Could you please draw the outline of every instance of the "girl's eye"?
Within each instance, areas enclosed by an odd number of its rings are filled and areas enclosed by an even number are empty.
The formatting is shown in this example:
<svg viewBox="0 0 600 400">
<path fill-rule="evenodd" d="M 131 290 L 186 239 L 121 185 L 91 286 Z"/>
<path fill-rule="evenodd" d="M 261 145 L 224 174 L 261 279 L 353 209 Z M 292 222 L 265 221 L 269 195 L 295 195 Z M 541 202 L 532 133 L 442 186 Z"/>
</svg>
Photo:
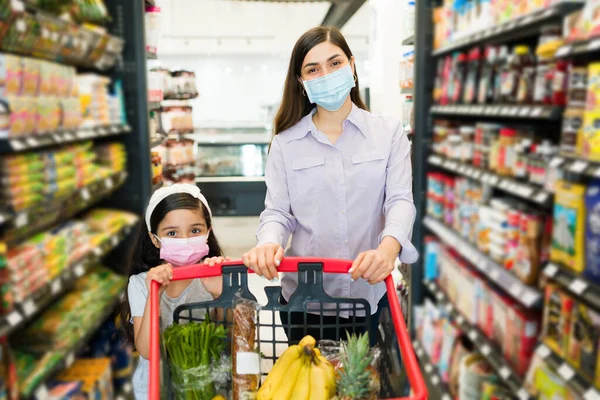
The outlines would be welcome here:
<svg viewBox="0 0 600 400">
<path fill-rule="evenodd" d="M 167 236 L 176 236 L 177 233 L 174 231 L 169 231 L 168 233 L 167 231 Z"/>
<path fill-rule="evenodd" d="M 197 228 L 193 228 L 195 229 L 192 229 L 191 233 L 194 234 L 200 234 L 201 232 L 201 230 Z"/>
</svg>

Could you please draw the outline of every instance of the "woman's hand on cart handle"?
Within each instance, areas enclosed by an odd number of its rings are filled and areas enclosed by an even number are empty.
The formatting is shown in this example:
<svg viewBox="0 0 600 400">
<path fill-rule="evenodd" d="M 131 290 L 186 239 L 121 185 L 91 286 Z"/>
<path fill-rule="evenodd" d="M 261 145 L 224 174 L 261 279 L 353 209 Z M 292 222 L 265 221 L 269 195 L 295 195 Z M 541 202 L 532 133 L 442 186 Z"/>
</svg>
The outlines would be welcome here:
<svg viewBox="0 0 600 400">
<path fill-rule="evenodd" d="M 375 250 L 369 250 L 358 255 L 356 259 L 355 259 L 349 272 L 353 281 L 361 278 L 373 285 L 383 281 L 391 274 L 395 266 L 395 260 L 387 255 L 379 249 Z"/>
<path fill-rule="evenodd" d="M 150 291 L 151 287 L 151 282 L 154 281 L 158 282 L 160 284 L 159 293 L 160 296 L 166 289 L 173 278 L 173 268 L 171 264 L 163 264 L 149 270 L 145 280 L 148 291 Z"/>
<path fill-rule="evenodd" d="M 270 280 L 278 278 L 277 266 L 278 268 L 284 255 L 284 250 L 281 245 L 274 243 L 266 243 L 250 250 L 250 251 L 243 255 L 242 259 L 245 266 L 253 270 L 257 275 L 262 276 Z"/>
</svg>

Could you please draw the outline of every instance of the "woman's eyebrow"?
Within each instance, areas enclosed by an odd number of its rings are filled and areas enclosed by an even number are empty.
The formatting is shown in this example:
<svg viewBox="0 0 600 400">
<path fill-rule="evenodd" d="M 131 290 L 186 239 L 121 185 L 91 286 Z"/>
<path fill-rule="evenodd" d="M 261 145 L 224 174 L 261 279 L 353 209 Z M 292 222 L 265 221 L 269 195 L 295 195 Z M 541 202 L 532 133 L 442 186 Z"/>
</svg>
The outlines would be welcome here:
<svg viewBox="0 0 600 400">
<path fill-rule="evenodd" d="M 339 54 L 335 54 L 327 59 L 327 61 L 331 61 L 336 58 L 342 56 Z M 303 68 L 305 68 L 311 66 L 317 66 L 320 64 L 316 62 L 312 63 L 310 63 L 306 64 Z"/>
<path fill-rule="evenodd" d="M 204 223 L 195 223 L 191 225 L 192 227 L 195 226 L 203 226 L 203 227 L 207 225 Z"/>
<path fill-rule="evenodd" d="M 169 227 L 165 227 L 161 230 L 163 231 L 168 230 L 176 230 L 179 228 L 175 226 L 171 226 Z"/>
</svg>

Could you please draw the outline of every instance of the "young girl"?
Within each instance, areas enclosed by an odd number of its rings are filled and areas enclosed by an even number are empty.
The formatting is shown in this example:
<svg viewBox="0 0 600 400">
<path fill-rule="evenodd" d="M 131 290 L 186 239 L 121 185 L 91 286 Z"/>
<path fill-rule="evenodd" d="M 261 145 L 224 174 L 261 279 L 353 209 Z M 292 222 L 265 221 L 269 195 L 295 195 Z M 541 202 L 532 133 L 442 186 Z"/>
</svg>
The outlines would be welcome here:
<svg viewBox="0 0 600 400">
<path fill-rule="evenodd" d="M 148 399 L 149 347 L 149 324 L 150 320 L 149 301 L 149 289 L 151 281 L 155 280 L 161 283 L 160 293 L 161 297 L 160 307 L 161 323 L 163 329 L 173 324 L 173 311 L 180 305 L 189 303 L 209 301 L 220 296 L 222 288 L 222 278 L 218 277 L 171 282 L 174 268 L 197 263 L 203 260 L 205 264 L 213 265 L 224 261 L 223 255 L 213 230 L 211 222 L 212 214 L 207 202 L 197 186 L 186 184 L 178 184 L 155 191 L 151 198 L 146 212 L 145 219 L 147 232 L 141 231 L 130 268 L 128 288 L 123 300 L 121 314 L 128 337 L 142 356 L 133 377 L 133 384 L 136 399 Z"/>
</svg>

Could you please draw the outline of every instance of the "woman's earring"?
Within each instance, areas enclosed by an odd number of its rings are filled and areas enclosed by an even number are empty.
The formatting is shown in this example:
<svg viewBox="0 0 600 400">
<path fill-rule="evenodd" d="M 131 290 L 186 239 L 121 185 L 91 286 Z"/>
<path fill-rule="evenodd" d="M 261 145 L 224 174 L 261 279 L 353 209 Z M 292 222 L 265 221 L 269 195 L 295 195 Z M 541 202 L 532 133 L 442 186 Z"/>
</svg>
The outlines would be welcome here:
<svg viewBox="0 0 600 400">
<path fill-rule="evenodd" d="M 307 95 L 305 89 L 302 89 L 302 94 L 305 98 Z"/>
<path fill-rule="evenodd" d="M 354 82 L 357 83 L 358 83 L 357 80 L 358 79 L 356 74 L 355 76 L 354 74 L 353 79 L 354 77 Z"/>
</svg>

